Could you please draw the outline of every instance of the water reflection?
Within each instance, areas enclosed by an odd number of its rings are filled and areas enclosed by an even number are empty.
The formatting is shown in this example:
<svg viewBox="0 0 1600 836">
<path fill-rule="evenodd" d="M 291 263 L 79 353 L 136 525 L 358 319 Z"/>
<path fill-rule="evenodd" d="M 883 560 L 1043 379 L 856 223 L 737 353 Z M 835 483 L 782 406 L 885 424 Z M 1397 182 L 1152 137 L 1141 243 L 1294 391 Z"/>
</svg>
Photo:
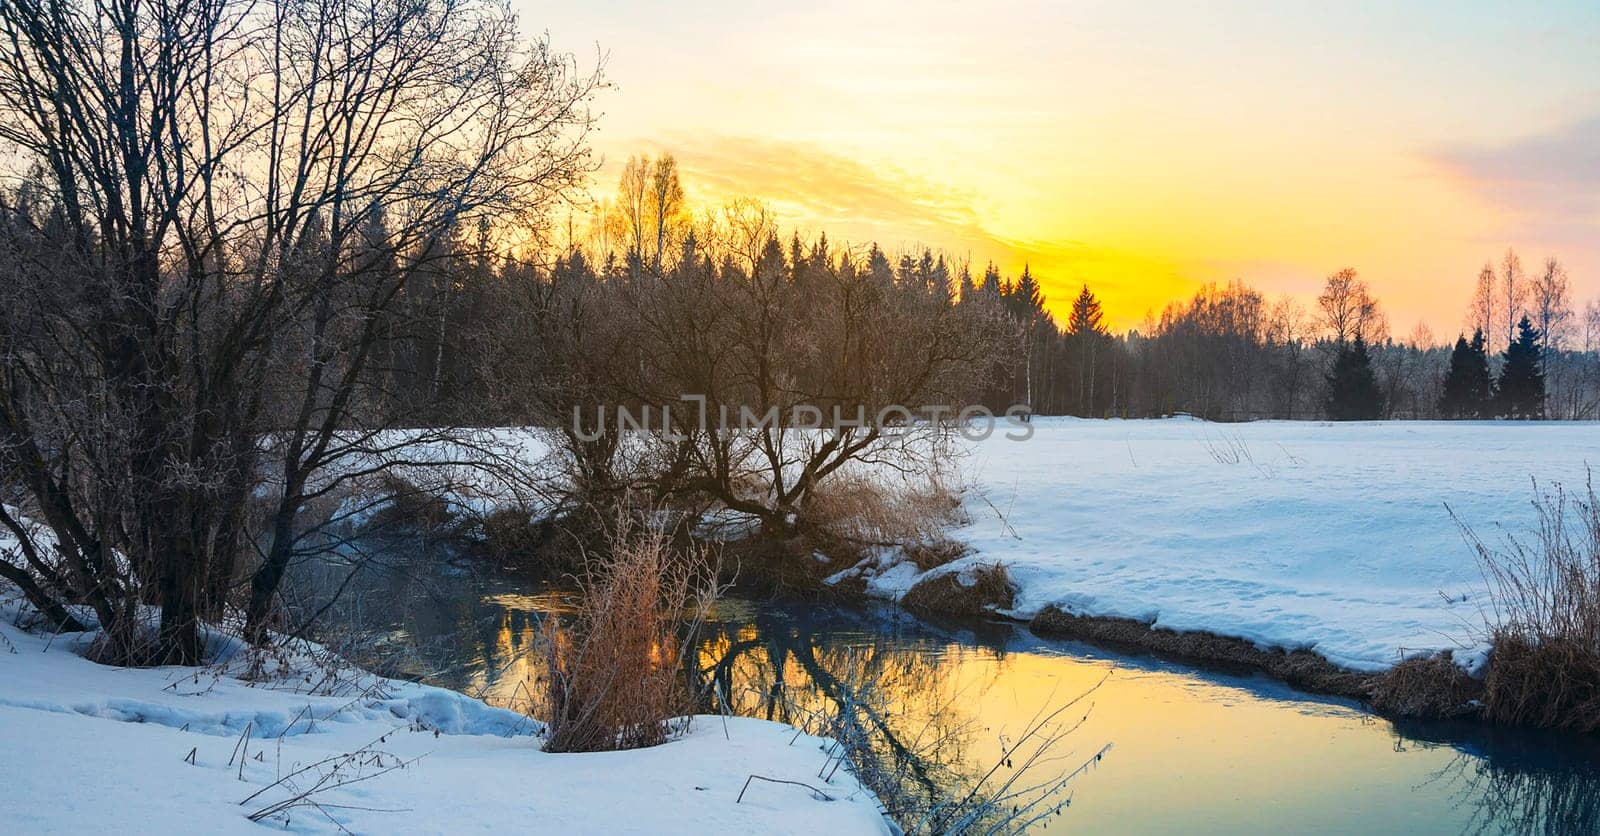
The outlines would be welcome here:
<svg viewBox="0 0 1600 836">
<path fill-rule="evenodd" d="M 1554 734 L 1536 734 L 1496 728 L 1457 726 L 1442 734 L 1435 728 L 1396 724 L 1396 745 L 1443 747 L 1454 753 L 1446 765 L 1432 776 L 1470 816 L 1463 833 L 1524 833 L 1533 834 L 1600 833 L 1600 762 L 1592 749 L 1577 758 L 1568 756 L 1573 744 Z"/>
<path fill-rule="evenodd" d="M 699 653 L 685 674 L 710 695 L 705 708 L 805 725 L 841 715 L 873 743 L 901 777 L 906 799 L 923 802 L 971 784 L 1006 757 L 1009 742 L 1044 708 L 1059 705 L 1103 680 L 1082 723 L 1051 753 L 1053 770 L 1068 771 L 1112 743 L 1111 755 L 1052 798 L 1072 805 L 1039 825 L 1109 833 L 1523 833 L 1588 834 L 1600 832 L 1600 750 L 1593 741 L 1459 724 L 1391 724 L 1347 701 L 1310 697 L 1263 678 L 1203 672 L 1157 659 L 1125 656 L 1078 643 L 1045 642 L 1015 624 L 925 621 L 891 608 L 846 609 L 802 603 L 772 604 L 733 600 L 720 604 L 700 636 Z M 567 609 L 564 592 L 547 584 L 446 570 L 374 572 L 340 617 L 386 629 L 390 669 L 475 694 L 495 703 L 525 710 L 542 668 L 535 644 L 541 617 Z"/>
</svg>

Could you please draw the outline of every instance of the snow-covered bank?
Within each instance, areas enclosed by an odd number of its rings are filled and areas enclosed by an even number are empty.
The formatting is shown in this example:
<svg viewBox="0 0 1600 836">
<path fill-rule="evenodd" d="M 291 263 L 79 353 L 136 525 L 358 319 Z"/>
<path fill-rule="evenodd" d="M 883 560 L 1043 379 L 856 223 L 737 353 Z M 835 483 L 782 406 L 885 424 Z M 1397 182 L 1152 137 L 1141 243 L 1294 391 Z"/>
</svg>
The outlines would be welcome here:
<svg viewBox="0 0 1600 836">
<path fill-rule="evenodd" d="M 779 724 L 744 718 L 697 717 L 686 735 L 663 746 L 620 753 L 548 754 L 540 751 L 531 720 L 451 691 L 364 675 L 330 686 L 319 672 L 255 683 L 238 678 L 236 668 L 121 669 L 96 665 L 77 655 L 78 638 L 38 636 L 14 627 L 15 608 L 0 608 L 0 818 L 7 832 L 262 832 L 248 816 L 312 786 L 339 765 L 330 785 L 367 775 L 367 779 L 319 792 L 261 823 L 303 832 L 337 832 L 339 825 L 353 832 L 748 833 L 885 833 L 876 799 L 841 768 L 826 783 L 815 776 L 828 756 L 821 741 Z M 740 803 L 734 802 L 750 774 L 809 783 L 831 800 L 794 785 L 753 782 Z M 289 783 L 274 782 L 320 761 Z"/>
<path fill-rule="evenodd" d="M 1527 531 L 1536 520 L 1531 481 L 1582 486 L 1588 463 L 1600 465 L 1600 425 L 1552 423 L 1352 423 L 1268 422 L 1232 425 L 1183 420 L 1146 421 L 1037 419 L 1032 439 L 1018 442 L 996 437 L 975 446 L 963 468 L 976 488 L 966 500 L 972 524 L 954 532 L 974 553 L 934 574 L 998 561 L 1006 564 L 1019 592 L 1010 615 L 1027 619 L 1050 604 L 1075 614 L 1134 618 L 1179 631 L 1203 630 L 1279 647 L 1313 649 L 1340 666 L 1379 671 L 1411 653 L 1449 648 L 1470 660 L 1481 653 L 1474 636 L 1489 602 L 1480 571 L 1449 511 L 1483 535 Z M 925 576 L 905 564 L 884 569 L 868 590 L 894 599 Z"/>
</svg>

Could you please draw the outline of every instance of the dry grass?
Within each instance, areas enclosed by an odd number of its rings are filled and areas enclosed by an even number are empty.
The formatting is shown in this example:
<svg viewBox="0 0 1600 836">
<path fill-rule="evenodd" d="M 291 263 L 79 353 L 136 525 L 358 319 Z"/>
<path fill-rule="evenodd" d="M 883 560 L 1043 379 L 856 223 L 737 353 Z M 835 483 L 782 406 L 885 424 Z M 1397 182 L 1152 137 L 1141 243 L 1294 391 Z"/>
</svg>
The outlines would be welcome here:
<svg viewBox="0 0 1600 836">
<path fill-rule="evenodd" d="M 917 483 L 854 473 L 835 473 L 810 494 L 801 514 L 804 527 L 824 543 L 852 553 L 829 556 L 858 559 L 860 550 L 873 547 L 893 546 L 924 549 L 929 555 L 941 553 L 960 555 L 943 533 L 947 528 L 962 521 L 961 503 L 957 493 L 935 476 Z"/>
<path fill-rule="evenodd" d="M 623 518 L 618 524 L 605 555 L 592 557 L 577 580 L 579 591 L 575 615 L 568 623 L 547 620 L 542 638 L 549 669 L 542 693 L 548 728 L 545 751 L 558 752 L 608 751 L 657 745 L 669 738 L 671 720 L 689 711 L 691 698 L 678 676 L 688 644 L 680 637 L 683 623 L 699 624 L 718 593 L 715 568 L 703 548 L 673 549 L 669 533 L 643 528 Z"/>
<path fill-rule="evenodd" d="M 1485 615 L 1485 634 L 1493 650 L 1485 686 L 1485 716 L 1494 722 L 1585 731 L 1600 730 L 1600 507 L 1591 478 L 1580 492 L 1568 492 L 1558 485 L 1553 491 L 1534 489 L 1538 523 L 1531 539 L 1509 535 L 1490 545 L 1463 524 L 1464 536 L 1475 551 L 1493 597 L 1493 607 Z"/>
<path fill-rule="evenodd" d="M 1467 716 L 1478 712 L 1484 689 L 1482 684 L 1467 675 L 1448 652 L 1430 656 L 1405 660 L 1380 675 L 1372 688 L 1371 705 L 1376 711 L 1393 716 L 1423 719 L 1446 719 Z"/>
<path fill-rule="evenodd" d="M 902 602 L 905 606 L 943 613 L 974 616 L 986 614 L 996 609 L 1009 609 L 1014 603 L 1015 589 L 1005 565 L 997 563 L 975 565 L 961 572 L 949 572 L 919 583 L 908 590 Z"/>
<path fill-rule="evenodd" d="M 1046 607 L 1028 625 L 1036 633 L 1091 641 L 1109 646 L 1156 652 L 1173 658 L 1230 668 L 1264 672 L 1303 690 L 1362 699 L 1370 698 L 1376 676 L 1341 668 L 1315 652 L 1307 650 L 1262 649 L 1249 640 L 1203 632 L 1176 632 L 1131 619 L 1080 616 L 1064 612 L 1054 607 Z"/>
<path fill-rule="evenodd" d="M 1486 716 L 1493 721 L 1508 724 L 1553 728 L 1589 733 L 1600 730 L 1600 657 L 1592 644 L 1577 643 L 1561 638 L 1548 638 L 1535 642 L 1520 634 L 1503 631 L 1495 637 L 1491 665 L 1485 685 Z"/>
</svg>

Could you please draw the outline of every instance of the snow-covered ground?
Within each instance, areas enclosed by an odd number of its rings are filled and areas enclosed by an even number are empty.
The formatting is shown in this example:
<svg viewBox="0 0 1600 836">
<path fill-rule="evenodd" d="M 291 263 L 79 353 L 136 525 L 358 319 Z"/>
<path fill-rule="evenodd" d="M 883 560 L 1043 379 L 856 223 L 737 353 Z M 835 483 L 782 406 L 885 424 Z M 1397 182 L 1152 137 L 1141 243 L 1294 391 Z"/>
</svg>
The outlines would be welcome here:
<svg viewBox="0 0 1600 836">
<path fill-rule="evenodd" d="M 1380 670 L 1410 653 L 1448 648 L 1472 658 L 1488 597 L 1480 570 L 1450 512 L 1487 539 L 1527 531 L 1536 520 L 1531 479 L 1582 488 L 1588 463 L 1600 465 L 1600 425 L 1559 423 L 1345 423 L 1277 422 L 1214 424 L 1185 419 L 1150 421 L 1037 419 L 1033 438 L 1019 442 L 996 436 L 976 445 L 962 467 L 975 487 L 966 501 L 972 524 L 953 533 L 975 549 L 972 555 L 938 573 L 999 560 L 1021 589 L 1012 615 L 1027 618 L 1050 604 L 1081 614 L 1138 618 L 1175 630 L 1204 630 L 1288 648 L 1310 647 L 1342 666 Z M 903 564 L 884 572 L 872 588 L 894 598 L 920 578 Z"/>
<path fill-rule="evenodd" d="M 34 635 L 14 627 L 15 607 L 0 605 L 0 830 L 10 833 L 262 833 L 261 825 L 300 832 L 352 832 L 737 833 L 886 833 L 877 801 L 841 768 L 826 782 L 816 776 L 827 757 L 823 742 L 786 726 L 752 719 L 696 717 L 687 734 L 660 747 L 618 753 L 552 754 L 541 752 L 530 720 L 451 691 L 359 675 L 332 688 L 320 671 L 255 684 L 238 678 L 238 670 L 178 668 L 132 670 L 99 666 L 79 656 L 75 638 Z M 253 824 L 249 815 L 291 798 L 330 773 L 329 784 L 370 777 L 308 796 L 310 801 Z M 734 802 L 751 774 L 803 782 L 827 794 L 829 801 L 794 785 L 753 781 L 740 804 Z M 285 785 L 274 782 L 320 761 Z"/>
<path fill-rule="evenodd" d="M 997 561 L 1006 564 L 1020 591 L 1012 615 L 1026 619 L 1050 604 L 1075 613 L 1137 618 L 1176 630 L 1205 630 L 1279 647 L 1315 649 L 1338 664 L 1361 670 L 1380 670 L 1409 655 L 1451 648 L 1469 668 L 1482 660 L 1480 635 L 1489 598 L 1479 567 L 1449 511 L 1490 541 L 1506 532 L 1527 533 L 1536 520 L 1533 485 L 1582 487 L 1589 465 L 1600 465 L 1600 424 L 1547 422 L 1264 422 L 1219 425 L 1186 418 L 1132 421 L 1037 418 L 1031 439 L 1012 441 L 1004 424 L 986 441 L 964 445 L 970 453 L 959 463 L 970 524 L 952 533 L 974 549 L 971 555 L 939 573 Z M 923 577 L 914 566 L 886 559 L 868 590 L 895 599 Z M 526 431 L 499 430 L 484 436 L 534 461 L 546 448 Z M 458 502 L 482 504 L 496 492 L 492 485 Z"/>
</svg>

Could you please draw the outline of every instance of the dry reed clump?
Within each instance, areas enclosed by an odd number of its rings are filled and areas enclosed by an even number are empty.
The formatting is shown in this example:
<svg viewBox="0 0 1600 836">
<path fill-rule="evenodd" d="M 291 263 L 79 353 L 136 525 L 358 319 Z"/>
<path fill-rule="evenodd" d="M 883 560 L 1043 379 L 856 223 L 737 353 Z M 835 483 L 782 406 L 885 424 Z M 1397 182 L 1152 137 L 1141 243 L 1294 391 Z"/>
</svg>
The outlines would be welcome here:
<svg viewBox="0 0 1600 836">
<path fill-rule="evenodd" d="M 907 559 L 916 565 L 921 573 L 950 563 L 964 556 L 970 551 L 966 544 L 956 540 L 942 537 L 932 541 L 912 543 L 902 549 Z"/>
<path fill-rule="evenodd" d="M 1524 633 L 1506 632 L 1494 637 L 1491 665 L 1485 685 L 1486 717 L 1500 723 L 1560 729 L 1588 733 L 1600 730 L 1600 656 L 1593 645 L 1562 638 L 1547 638 L 1533 642 Z"/>
<path fill-rule="evenodd" d="M 1587 732 L 1600 730 L 1600 507 L 1591 478 L 1582 492 L 1569 493 L 1558 484 L 1553 492 L 1534 490 L 1538 524 L 1531 541 L 1507 534 L 1498 544 L 1488 544 L 1463 524 L 1463 534 L 1475 552 L 1492 595 L 1492 607 L 1485 614 L 1485 633 L 1492 650 L 1485 685 L 1485 717 L 1497 723 L 1546 727 Z"/>
<path fill-rule="evenodd" d="M 1483 683 L 1468 676 L 1456 662 L 1450 651 L 1429 656 L 1404 660 L 1379 676 L 1373 686 L 1370 703 L 1375 710 L 1393 716 L 1422 719 L 1451 719 L 1479 713 L 1484 689 Z"/>
<path fill-rule="evenodd" d="M 855 562 L 869 549 L 876 547 L 902 547 L 920 553 L 925 560 L 945 556 L 943 563 L 960 556 L 963 549 L 945 536 L 946 529 L 962 520 L 961 501 L 956 493 L 935 476 L 919 484 L 858 473 L 835 473 L 809 495 L 801 514 L 803 526 L 823 547 L 840 553 L 827 556 Z"/>
<path fill-rule="evenodd" d="M 958 572 L 949 572 L 924 580 L 908 590 L 902 601 L 905 606 L 943 613 L 962 615 L 982 615 L 998 609 L 1008 609 L 1014 604 L 1015 588 L 1004 563 L 978 564 Z"/>
<path fill-rule="evenodd" d="M 670 533 L 644 529 L 624 519 L 618 523 L 605 554 L 591 557 L 577 580 L 579 589 L 574 616 L 565 623 L 547 619 L 541 638 L 549 668 L 542 693 L 547 724 L 546 752 L 610 751 L 657 745 L 669 738 L 671 720 L 687 712 L 691 699 L 678 676 L 688 644 L 680 637 L 683 624 L 698 625 L 717 595 L 716 569 L 705 550 L 696 546 L 674 551 Z"/>
</svg>

